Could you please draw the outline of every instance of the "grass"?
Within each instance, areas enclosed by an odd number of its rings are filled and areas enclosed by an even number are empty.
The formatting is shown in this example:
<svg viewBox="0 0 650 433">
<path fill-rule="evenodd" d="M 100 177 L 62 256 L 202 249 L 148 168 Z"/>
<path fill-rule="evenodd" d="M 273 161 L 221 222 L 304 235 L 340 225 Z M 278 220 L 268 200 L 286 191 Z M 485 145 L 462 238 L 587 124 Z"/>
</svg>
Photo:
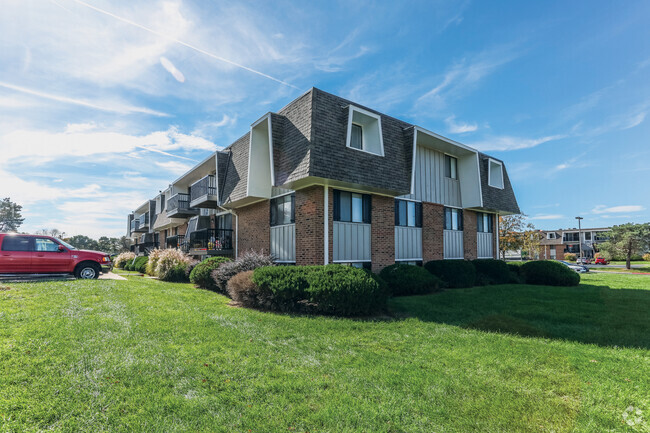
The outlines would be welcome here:
<svg viewBox="0 0 650 433">
<path fill-rule="evenodd" d="M 592 267 L 591 270 L 596 271 L 613 272 L 636 273 L 650 273 L 650 266 L 643 266 L 637 268 L 633 267 L 629 270 L 625 268 L 619 268 L 597 267 Z"/>
<path fill-rule="evenodd" d="M 645 265 L 650 266 L 650 261 L 631 261 L 631 264 L 634 265 Z M 608 263 L 610 264 L 619 265 L 625 265 L 626 263 L 626 261 L 612 261 Z"/>
<path fill-rule="evenodd" d="M 560 288 L 509 285 L 453 290 L 427 296 L 396 298 L 391 303 L 391 316 L 368 320 L 282 315 L 229 307 L 225 297 L 184 284 L 173 284 L 129 275 L 129 281 L 72 281 L 10 284 L 10 290 L 0 290 L 0 431 L 67 431 L 320 432 L 542 432 L 649 431 L 650 420 L 650 279 L 644 276 L 595 274 L 584 276 L 580 287 Z"/>
</svg>

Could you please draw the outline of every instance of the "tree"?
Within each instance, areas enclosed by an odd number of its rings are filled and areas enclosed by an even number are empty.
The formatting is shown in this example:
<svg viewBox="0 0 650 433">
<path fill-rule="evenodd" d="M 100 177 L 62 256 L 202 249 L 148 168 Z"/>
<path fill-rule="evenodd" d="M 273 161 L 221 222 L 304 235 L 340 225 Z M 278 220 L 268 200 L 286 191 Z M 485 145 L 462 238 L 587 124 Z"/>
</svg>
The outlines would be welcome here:
<svg viewBox="0 0 650 433">
<path fill-rule="evenodd" d="M 517 215 L 499 216 L 499 251 L 501 256 L 505 261 L 505 255 L 507 251 L 520 250 L 523 246 L 523 240 L 522 233 L 524 230 L 524 220 L 526 216 L 522 213 Z"/>
<path fill-rule="evenodd" d="M 94 250 L 99 250 L 99 246 L 98 242 L 91 238 L 83 235 L 76 235 L 65 240 L 73 246 L 79 249 Z"/>
<path fill-rule="evenodd" d="M 51 229 L 42 229 L 38 230 L 35 234 L 49 236 L 61 239 L 66 237 L 66 233 L 55 228 Z"/>
<path fill-rule="evenodd" d="M 527 230 L 523 233 L 522 244 L 522 250 L 527 252 L 529 258 L 534 259 L 539 259 L 541 251 L 541 241 L 544 237 L 543 233 L 535 228 L 535 227 L 531 222 L 526 225 Z"/>
<path fill-rule="evenodd" d="M 24 220 L 21 214 L 22 206 L 11 201 L 9 197 L 0 200 L 0 232 L 7 231 L 16 231 L 22 224 Z"/>
<path fill-rule="evenodd" d="M 607 253 L 612 256 L 622 256 L 626 257 L 626 268 L 630 269 L 631 257 L 636 254 L 642 254 L 650 249 L 650 223 L 636 224 L 629 223 L 615 226 L 607 233 L 609 240 L 598 245 L 599 250 Z"/>
</svg>

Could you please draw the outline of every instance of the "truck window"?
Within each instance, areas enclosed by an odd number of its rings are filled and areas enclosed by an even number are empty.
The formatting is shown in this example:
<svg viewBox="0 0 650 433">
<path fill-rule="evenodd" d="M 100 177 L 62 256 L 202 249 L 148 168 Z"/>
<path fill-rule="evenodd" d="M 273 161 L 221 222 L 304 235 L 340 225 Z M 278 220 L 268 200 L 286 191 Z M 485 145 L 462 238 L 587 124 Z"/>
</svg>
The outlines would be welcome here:
<svg viewBox="0 0 650 433">
<path fill-rule="evenodd" d="M 30 237 L 20 236 L 5 236 L 2 245 L 2 251 L 32 251 L 32 245 Z"/>
<path fill-rule="evenodd" d="M 44 252 L 58 252 L 59 244 L 55 242 L 50 239 L 44 238 L 35 238 L 35 251 Z"/>
</svg>

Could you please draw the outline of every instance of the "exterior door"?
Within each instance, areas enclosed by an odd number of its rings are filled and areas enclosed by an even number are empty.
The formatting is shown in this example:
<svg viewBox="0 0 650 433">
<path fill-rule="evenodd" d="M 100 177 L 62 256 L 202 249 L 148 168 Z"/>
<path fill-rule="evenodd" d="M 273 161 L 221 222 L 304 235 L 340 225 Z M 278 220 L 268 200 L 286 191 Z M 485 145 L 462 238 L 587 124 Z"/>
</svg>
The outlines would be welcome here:
<svg viewBox="0 0 650 433">
<path fill-rule="evenodd" d="M 30 273 L 33 253 L 33 237 L 8 235 L 4 237 L 0 251 L 0 273 L 8 274 L 19 273 Z"/>
<path fill-rule="evenodd" d="M 70 267 L 71 253 L 66 249 L 59 251 L 60 244 L 49 238 L 35 238 L 34 243 L 34 253 L 32 261 L 32 272 L 37 273 L 57 273 L 70 272 Z"/>
</svg>

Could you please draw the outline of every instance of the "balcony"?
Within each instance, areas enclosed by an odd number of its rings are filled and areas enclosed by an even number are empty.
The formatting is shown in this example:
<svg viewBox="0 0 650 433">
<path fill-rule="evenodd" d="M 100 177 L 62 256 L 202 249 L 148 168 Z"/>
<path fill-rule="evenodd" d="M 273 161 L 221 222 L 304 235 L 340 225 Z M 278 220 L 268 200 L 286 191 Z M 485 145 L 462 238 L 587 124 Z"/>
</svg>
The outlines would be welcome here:
<svg viewBox="0 0 650 433">
<path fill-rule="evenodd" d="M 233 231 L 232 229 L 202 229 L 190 233 L 188 245 L 190 255 L 230 255 L 233 251 L 232 237 Z"/>
<path fill-rule="evenodd" d="M 169 198 L 167 201 L 167 216 L 171 218 L 172 217 L 180 218 L 183 217 L 188 217 L 196 215 L 199 213 L 199 209 L 194 209 L 190 208 L 190 195 L 186 193 L 177 193 Z"/>
<path fill-rule="evenodd" d="M 190 207 L 199 208 L 215 208 L 218 202 L 216 183 L 216 177 L 213 175 L 208 175 L 191 185 L 190 192 L 191 195 L 190 200 Z"/>
<path fill-rule="evenodd" d="M 187 244 L 185 240 L 185 236 L 183 235 L 175 235 L 173 236 L 168 236 L 166 239 L 166 247 L 169 248 L 176 248 L 180 249 L 184 251 L 187 251 Z"/>
<path fill-rule="evenodd" d="M 151 241 L 153 242 L 144 242 L 137 244 L 131 245 L 130 250 L 137 255 L 143 254 L 144 255 L 149 255 L 150 251 L 154 249 L 159 248 L 159 242 L 155 242 Z"/>
<path fill-rule="evenodd" d="M 148 231 L 149 223 L 149 213 L 147 212 L 137 217 L 131 221 L 131 233 L 143 233 Z"/>
</svg>

